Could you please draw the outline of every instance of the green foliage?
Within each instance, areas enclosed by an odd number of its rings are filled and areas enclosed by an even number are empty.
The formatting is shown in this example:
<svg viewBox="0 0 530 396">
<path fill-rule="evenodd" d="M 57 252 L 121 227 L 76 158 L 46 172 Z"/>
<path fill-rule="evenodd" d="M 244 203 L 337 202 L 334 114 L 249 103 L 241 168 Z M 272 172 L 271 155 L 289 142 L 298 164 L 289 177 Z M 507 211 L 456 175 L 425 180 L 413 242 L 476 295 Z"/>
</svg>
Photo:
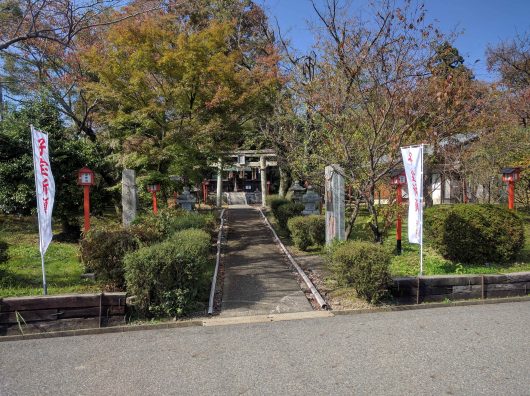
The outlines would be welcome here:
<svg viewBox="0 0 530 396">
<path fill-rule="evenodd" d="M 276 210 L 276 214 L 275 216 L 277 221 L 280 228 L 284 230 L 288 230 L 287 225 L 288 220 L 293 217 L 301 215 L 301 214 L 304 209 L 304 204 L 291 202 L 279 206 Z"/>
<path fill-rule="evenodd" d="M 514 260 L 524 245 L 524 229 L 522 220 L 513 212 L 497 206 L 489 205 L 459 204 L 446 208 L 431 207 L 425 211 L 425 236 L 439 252 L 449 259 L 466 263 L 504 263 Z"/>
<path fill-rule="evenodd" d="M 137 224 L 143 224 L 157 231 L 160 235 L 162 239 L 168 238 L 177 231 L 194 228 L 209 231 L 213 229 L 215 224 L 215 219 L 213 213 L 202 214 L 195 212 L 190 212 L 182 210 L 168 209 L 160 209 L 157 215 L 151 213 L 143 217 L 139 218 L 134 222 Z"/>
<path fill-rule="evenodd" d="M 273 214 L 275 218 L 278 218 L 278 208 L 283 205 L 290 203 L 292 201 L 286 200 L 288 199 L 276 197 L 271 199 L 266 204 L 270 207 Z"/>
<path fill-rule="evenodd" d="M 387 293 L 391 282 L 391 278 L 389 269 L 391 258 L 390 254 L 379 244 L 361 241 L 348 241 L 336 245 L 329 251 L 329 261 L 333 276 L 340 285 L 353 287 L 356 291 L 359 297 L 363 298 L 372 303 L 380 301 Z"/>
<path fill-rule="evenodd" d="M 163 9 L 145 15 L 140 24 L 134 18 L 109 27 L 96 44 L 83 53 L 83 63 L 96 79 L 86 85 L 87 95 L 98 100 L 99 117 L 115 150 L 120 165 L 136 169 L 140 174 L 171 173 L 198 179 L 197 168 L 204 169 L 207 158 L 216 158 L 239 143 L 246 129 L 253 128 L 252 120 L 271 111 L 270 101 L 280 83 L 275 74 L 275 51 L 265 41 L 259 40 L 261 23 L 266 23 L 266 15 L 257 7 L 239 9 L 231 18 L 220 16 L 227 10 L 229 1 L 212 7 L 221 12 L 206 16 L 193 16 L 185 11 L 199 7 L 204 11 L 211 6 L 210 2 L 202 2 L 167 12 Z M 241 5 L 240 1 L 231 1 L 232 6 Z"/>
<path fill-rule="evenodd" d="M 92 228 L 80 242 L 80 257 L 88 272 L 95 272 L 98 282 L 108 285 L 114 288 L 122 288 L 125 282 L 124 275 L 123 260 L 126 253 L 135 251 L 141 247 L 148 245 L 160 239 L 160 234 L 153 229 L 147 226 L 136 225 L 132 227 L 126 228 L 119 226 L 104 228 Z"/>
<path fill-rule="evenodd" d="M 0 239 L 0 264 L 6 262 L 8 259 L 8 243 L 5 241 Z"/>
<path fill-rule="evenodd" d="M 56 187 L 54 217 L 60 219 L 65 229 L 73 225 L 79 237 L 79 225 L 76 217 L 82 214 L 83 191 L 77 184 L 77 170 L 86 165 L 97 172 L 106 166 L 101 159 L 98 146 L 90 141 L 79 138 L 64 127 L 60 114 L 50 103 L 43 99 L 39 99 L 15 111 L 8 111 L 5 117 L 0 124 L 0 211 L 5 213 L 30 214 L 35 206 L 35 183 L 33 167 L 30 128 L 30 124 L 49 134 L 51 169 L 54 176 Z M 91 189 L 91 213 L 101 211 L 108 201 L 109 195 L 105 190 L 106 182 L 97 176 L 97 185 Z"/>
<path fill-rule="evenodd" d="M 289 219 L 287 224 L 292 239 L 296 246 L 302 250 L 306 250 L 309 246 L 314 245 L 323 246 L 325 242 L 325 216 L 311 215 L 309 216 L 297 216 Z"/>
<path fill-rule="evenodd" d="M 310 237 L 314 245 L 324 246 L 326 240 L 325 229 L 326 226 L 325 221 L 325 216 L 317 215 L 308 215 Z"/>
<path fill-rule="evenodd" d="M 309 225 L 307 220 L 305 216 L 295 216 L 297 217 L 290 218 L 287 223 L 290 234 L 295 246 L 304 251 L 311 245 L 311 240 L 309 230 Z"/>
<path fill-rule="evenodd" d="M 170 316 L 181 316 L 196 307 L 197 297 L 206 280 L 204 274 L 209 259 L 210 237 L 207 233 L 201 230 L 185 230 L 175 233 L 171 239 L 161 243 L 140 249 L 133 253 L 127 254 L 124 260 L 125 266 L 125 275 L 128 294 L 136 296 L 138 309 L 141 314 L 149 317 Z"/>
</svg>

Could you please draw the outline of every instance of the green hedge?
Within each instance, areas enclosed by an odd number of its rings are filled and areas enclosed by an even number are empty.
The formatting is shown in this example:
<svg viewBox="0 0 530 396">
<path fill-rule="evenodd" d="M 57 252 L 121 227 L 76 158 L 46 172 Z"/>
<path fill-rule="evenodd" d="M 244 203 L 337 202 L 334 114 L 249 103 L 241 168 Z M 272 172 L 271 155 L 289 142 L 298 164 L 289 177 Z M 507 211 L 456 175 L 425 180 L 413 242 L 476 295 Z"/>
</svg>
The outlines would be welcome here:
<svg viewBox="0 0 530 396">
<path fill-rule="evenodd" d="M 300 249 L 305 251 L 311 244 L 311 240 L 308 221 L 306 221 L 306 216 L 296 216 L 288 220 L 288 228 L 292 239 L 296 247 Z"/>
<path fill-rule="evenodd" d="M 135 224 L 142 224 L 150 228 L 157 230 L 160 234 L 162 239 L 168 238 L 177 231 L 194 228 L 208 231 L 214 228 L 215 220 L 213 213 L 203 214 L 195 212 L 190 212 L 182 210 L 168 209 L 161 209 L 156 216 L 151 213 L 139 218 L 135 222 Z"/>
<path fill-rule="evenodd" d="M 180 316 L 192 310 L 196 307 L 198 295 L 205 286 L 208 280 L 205 276 L 208 262 L 211 243 L 210 235 L 202 230 L 191 229 L 175 233 L 170 239 L 161 243 L 140 249 L 135 252 L 126 255 L 124 260 L 125 268 L 125 276 L 128 294 L 136 296 L 138 312 L 147 317 L 155 317 Z"/>
<path fill-rule="evenodd" d="M 3 263 L 7 261 L 8 259 L 8 243 L 3 240 L 0 240 L 0 263 Z"/>
<path fill-rule="evenodd" d="M 92 228 L 80 242 L 80 258 L 85 267 L 88 272 L 95 272 L 98 282 L 108 285 L 110 289 L 117 288 L 122 288 L 124 285 L 124 276 L 123 259 L 125 254 L 136 250 L 142 247 L 159 241 L 160 237 L 159 233 L 155 230 L 151 228 L 139 225 L 135 225 L 128 228 L 119 227 L 103 228 Z"/>
<path fill-rule="evenodd" d="M 275 217 L 277 221 L 280 228 L 284 230 L 288 231 L 287 224 L 289 219 L 300 215 L 304 209 L 304 205 L 300 203 L 289 202 L 279 206 L 276 211 Z"/>
<path fill-rule="evenodd" d="M 432 244 L 442 255 L 449 259 L 466 263 L 484 264 L 489 262 L 494 263 L 502 263 L 513 261 L 524 245 L 524 229 L 523 222 L 514 212 L 507 209 L 492 205 L 462 204 L 457 204 L 450 207 L 432 207 L 425 210 L 424 219 L 426 240 Z"/>
<path fill-rule="evenodd" d="M 392 281 L 389 268 L 391 260 L 391 255 L 379 244 L 361 241 L 348 241 L 336 245 L 329 252 L 329 260 L 332 276 L 341 286 L 349 286 L 355 289 L 359 297 L 363 298 L 370 302 L 375 303 L 381 300 L 387 293 Z"/>
<path fill-rule="evenodd" d="M 292 239 L 295 245 L 302 250 L 306 250 L 309 246 L 314 245 L 324 246 L 325 240 L 325 216 L 311 215 L 309 216 L 298 216 L 288 219 L 288 228 Z"/>
<path fill-rule="evenodd" d="M 291 201 L 288 200 L 284 198 L 275 197 L 277 198 L 270 199 L 268 203 L 275 218 L 279 217 L 278 216 L 278 208 L 283 205 L 290 203 Z"/>
</svg>

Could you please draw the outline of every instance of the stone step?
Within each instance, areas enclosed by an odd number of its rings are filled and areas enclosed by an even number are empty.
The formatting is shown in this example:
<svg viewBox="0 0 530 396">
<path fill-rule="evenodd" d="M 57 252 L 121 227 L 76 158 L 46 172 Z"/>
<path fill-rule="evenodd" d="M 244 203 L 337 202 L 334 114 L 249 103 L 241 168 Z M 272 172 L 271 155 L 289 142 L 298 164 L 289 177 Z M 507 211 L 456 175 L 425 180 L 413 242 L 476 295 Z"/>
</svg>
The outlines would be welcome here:
<svg viewBox="0 0 530 396">
<path fill-rule="evenodd" d="M 227 196 L 228 205 L 246 205 L 247 201 L 245 192 L 229 192 L 228 191 Z"/>
</svg>

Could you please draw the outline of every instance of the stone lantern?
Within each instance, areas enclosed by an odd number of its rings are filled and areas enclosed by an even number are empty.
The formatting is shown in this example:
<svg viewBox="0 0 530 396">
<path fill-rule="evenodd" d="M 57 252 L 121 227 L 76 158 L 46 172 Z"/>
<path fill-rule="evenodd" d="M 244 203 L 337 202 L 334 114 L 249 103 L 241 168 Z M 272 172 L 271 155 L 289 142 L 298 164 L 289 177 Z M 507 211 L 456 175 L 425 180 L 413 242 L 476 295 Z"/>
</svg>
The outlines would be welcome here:
<svg viewBox="0 0 530 396">
<path fill-rule="evenodd" d="M 294 202 L 302 202 L 302 198 L 304 194 L 305 190 L 305 188 L 301 186 L 300 187 L 299 181 L 294 181 L 292 185 L 289 189 L 290 192 L 291 190 L 293 194 L 292 198 Z"/>
<path fill-rule="evenodd" d="M 177 201 L 182 209 L 186 210 L 187 211 L 192 211 L 193 209 L 194 204 L 196 200 L 195 198 L 190 192 L 188 187 L 184 187 L 184 190 L 182 194 L 178 197 Z"/>
<path fill-rule="evenodd" d="M 315 192 L 312 186 L 308 185 L 306 193 L 302 196 L 302 201 L 305 206 L 304 210 L 302 212 L 303 215 L 319 214 L 320 213 L 318 205 L 321 200 L 320 196 Z"/>
</svg>

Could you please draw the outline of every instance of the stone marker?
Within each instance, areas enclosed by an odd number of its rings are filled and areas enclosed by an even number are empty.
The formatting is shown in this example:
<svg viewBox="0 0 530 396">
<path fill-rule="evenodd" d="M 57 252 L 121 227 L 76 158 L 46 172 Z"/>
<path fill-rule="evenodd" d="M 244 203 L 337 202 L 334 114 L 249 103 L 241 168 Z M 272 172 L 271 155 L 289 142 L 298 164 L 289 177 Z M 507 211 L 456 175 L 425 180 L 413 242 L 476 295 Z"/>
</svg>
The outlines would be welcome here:
<svg viewBox="0 0 530 396">
<path fill-rule="evenodd" d="M 302 200 L 305 206 L 302 214 L 307 215 L 315 214 L 319 214 L 319 209 L 317 205 L 320 201 L 320 196 L 314 191 L 312 186 L 308 186 L 306 194 L 303 195 Z"/>
<path fill-rule="evenodd" d="M 187 211 L 192 211 L 194 205 L 196 201 L 195 197 L 191 194 L 188 187 L 184 187 L 184 189 L 183 193 L 179 196 L 177 200 L 181 208 Z"/>
<path fill-rule="evenodd" d="M 331 244 L 334 239 L 345 240 L 345 196 L 343 170 L 338 165 L 335 164 L 325 167 L 325 197 L 326 219 L 326 244 Z"/>
<path fill-rule="evenodd" d="M 136 219 L 138 197 L 137 190 L 136 182 L 135 171 L 131 169 L 124 169 L 122 172 L 122 221 L 125 226 L 129 225 Z"/>
</svg>

